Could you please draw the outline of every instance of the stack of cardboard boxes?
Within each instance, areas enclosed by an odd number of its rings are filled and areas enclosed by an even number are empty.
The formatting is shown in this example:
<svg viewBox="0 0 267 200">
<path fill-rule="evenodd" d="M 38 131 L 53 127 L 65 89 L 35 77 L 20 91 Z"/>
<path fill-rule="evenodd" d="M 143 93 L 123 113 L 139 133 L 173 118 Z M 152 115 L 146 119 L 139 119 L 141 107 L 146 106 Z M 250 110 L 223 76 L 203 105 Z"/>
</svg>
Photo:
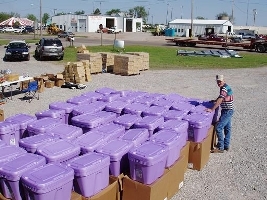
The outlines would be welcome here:
<svg viewBox="0 0 267 200">
<path fill-rule="evenodd" d="M 79 62 L 70 62 L 65 65 L 65 68 L 62 74 L 63 74 L 63 77 L 66 82 L 70 82 L 79 84 L 91 81 L 90 66 L 90 64 L 88 60 L 83 60 Z"/>
<path fill-rule="evenodd" d="M 149 53 L 143 52 L 128 52 L 125 54 L 136 55 L 137 57 L 136 56 L 137 60 L 139 56 L 140 63 L 141 61 L 140 66 L 140 71 L 148 70 L 149 68 Z"/>
<path fill-rule="evenodd" d="M 132 55 L 127 55 L 123 54 L 121 55 L 115 55 L 114 58 L 114 64 L 113 73 L 115 74 L 127 76 L 130 75 L 135 75 L 140 74 L 140 59 L 137 58 L 139 57 Z"/>
<path fill-rule="evenodd" d="M 100 73 L 102 72 L 102 57 L 100 53 L 77 53 L 77 61 L 88 60 L 90 64 L 90 72 L 91 74 Z"/>
</svg>

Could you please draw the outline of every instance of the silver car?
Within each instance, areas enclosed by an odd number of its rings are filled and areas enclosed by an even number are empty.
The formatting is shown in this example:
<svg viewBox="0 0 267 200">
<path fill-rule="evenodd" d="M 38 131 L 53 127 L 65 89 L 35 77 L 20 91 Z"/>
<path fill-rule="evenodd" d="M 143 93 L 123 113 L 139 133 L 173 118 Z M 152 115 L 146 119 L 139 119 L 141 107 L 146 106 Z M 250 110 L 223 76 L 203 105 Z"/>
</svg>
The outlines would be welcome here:
<svg viewBox="0 0 267 200">
<path fill-rule="evenodd" d="M 38 43 L 36 43 L 37 46 L 35 52 L 35 58 L 41 60 L 42 60 L 46 57 L 47 58 L 55 58 L 59 60 L 62 60 L 64 56 L 64 48 L 61 41 L 57 38 L 53 39 L 46 38 L 42 38 Z"/>
</svg>

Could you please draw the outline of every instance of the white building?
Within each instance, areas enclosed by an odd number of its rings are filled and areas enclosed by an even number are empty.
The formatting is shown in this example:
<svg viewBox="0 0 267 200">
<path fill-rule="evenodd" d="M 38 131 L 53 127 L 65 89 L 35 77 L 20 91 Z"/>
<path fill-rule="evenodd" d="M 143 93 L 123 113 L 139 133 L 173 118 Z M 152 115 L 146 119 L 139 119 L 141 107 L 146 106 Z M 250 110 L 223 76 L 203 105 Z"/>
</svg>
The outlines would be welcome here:
<svg viewBox="0 0 267 200">
<path fill-rule="evenodd" d="M 79 15 L 67 14 L 65 15 L 53 16 L 52 19 L 52 23 L 54 23 L 61 29 L 65 31 L 80 32 L 96 32 L 98 28 L 99 30 L 99 25 L 102 24 L 104 28 L 116 27 L 117 29 L 121 29 L 123 33 L 124 32 L 136 32 L 142 28 L 142 18 L 136 18 L 119 16 L 114 16 L 92 15 Z"/>
<path fill-rule="evenodd" d="M 193 22 L 193 34 L 194 36 L 199 35 L 210 33 L 215 33 L 219 34 L 220 33 L 233 32 L 233 24 L 228 20 L 204 20 L 194 19 Z M 176 36 L 191 36 L 191 19 L 176 19 L 174 20 L 169 22 L 169 28 L 171 28 L 175 29 Z"/>
</svg>

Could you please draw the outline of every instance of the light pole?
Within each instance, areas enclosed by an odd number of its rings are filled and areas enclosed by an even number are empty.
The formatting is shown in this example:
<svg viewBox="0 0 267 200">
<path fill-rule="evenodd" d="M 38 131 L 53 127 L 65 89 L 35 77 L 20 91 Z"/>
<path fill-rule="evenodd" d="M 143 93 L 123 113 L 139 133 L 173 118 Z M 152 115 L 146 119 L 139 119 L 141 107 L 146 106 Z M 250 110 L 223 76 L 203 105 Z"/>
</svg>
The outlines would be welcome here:
<svg viewBox="0 0 267 200">
<path fill-rule="evenodd" d="M 248 26 L 248 16 L 249 4 L 249 0 L 247 2 L 247 11 L 246 22 L 246 26 Z"/>
<path fill-rule="evenodd" d="M 169 3 L 167 3 L 167 7 L 166 20 L 166 25 L 168 25 L 168 15 Z"/>
<path fill-rule="evenodd" d="M 195 0 L 191 0 L 191 37 L 193 37 L 193 6 L 194 2 L 193 1 Z"/>
<path fill-rule="evenodd" d="M 40 0 L 40 38 L 42 38 L 42 0 Z"/>
<path fill-rule="evenodd" d="M 253 9 L 254 22 L 254 27 L 255 25 L 256 18 L 257 12 L 257 10 L 255 9 Z"/>
</svg>

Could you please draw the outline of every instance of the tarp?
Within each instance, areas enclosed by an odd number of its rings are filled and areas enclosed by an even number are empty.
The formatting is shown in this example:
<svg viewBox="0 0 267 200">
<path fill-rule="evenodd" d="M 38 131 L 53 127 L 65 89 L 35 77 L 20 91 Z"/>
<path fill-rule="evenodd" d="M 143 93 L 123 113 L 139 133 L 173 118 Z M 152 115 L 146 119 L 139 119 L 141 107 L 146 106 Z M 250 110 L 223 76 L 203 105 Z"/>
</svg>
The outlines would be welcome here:
<svg viewBox="0 0 267 200">
<path fill-rule="evenodd" d="M 191 50 L 193 51 L 185 50 L 177 50 L 177 55 L 188 56 L 209 56 L 225 58 L 242 58 L 242 56 L 238 55 L 238 53 L 236 51 L 232 50 L 224 49 L 226 50 L 203 50 L 199 51 Z"/>
<path fill-rule="evenodd" d="M 1 22 L 0 25 L 1 26 L 13 26 L 14 24 L 14 23 L 18 22 L 20 25 L 25 26 L 32 26 L 34 25 L 34 21 L 30 20 L 26 18 L 20 18 L 12 17 L 6 20 Z"/>
</svg>

